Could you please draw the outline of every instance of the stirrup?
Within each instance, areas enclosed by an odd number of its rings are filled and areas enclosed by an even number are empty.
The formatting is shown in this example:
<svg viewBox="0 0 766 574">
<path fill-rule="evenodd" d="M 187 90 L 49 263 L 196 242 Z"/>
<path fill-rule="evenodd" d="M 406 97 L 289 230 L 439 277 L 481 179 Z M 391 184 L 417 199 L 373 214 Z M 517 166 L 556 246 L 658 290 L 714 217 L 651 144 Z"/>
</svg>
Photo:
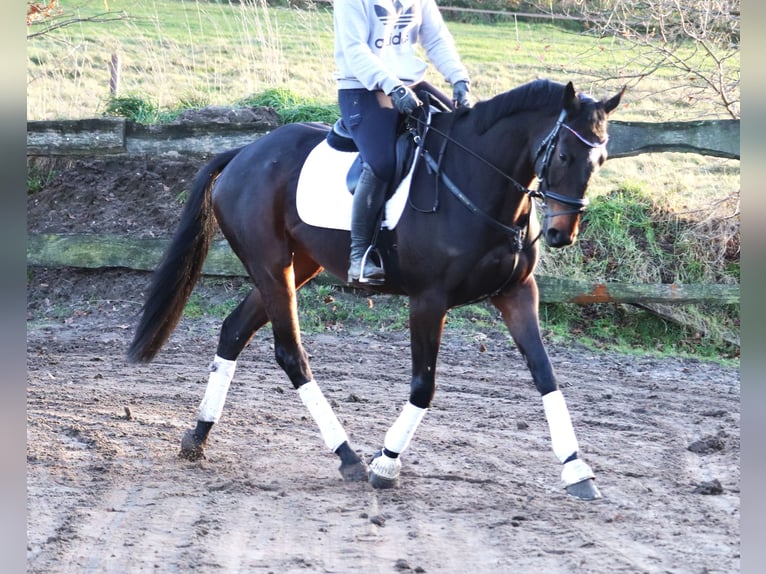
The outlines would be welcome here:
<svg viewBox="0 0 766 574">
<path fill-rule="evenodd" d="M 362 256 L 360 264 L 359 275 L 358 277 L 353 277 L 349 275 L 348 280 L 349 283 L 355 283 L 367 285 L 381 285 L 385 283 L 385 271 L 382 258 L 376 251 L 373 245 L 370 245 Z M 368 257 L 373 254 L 375 254 L 381 265 L 377 266 L 381 271 L 374 276 L 368 277 L 364 275 L 368 259 Z"/>
</svg>

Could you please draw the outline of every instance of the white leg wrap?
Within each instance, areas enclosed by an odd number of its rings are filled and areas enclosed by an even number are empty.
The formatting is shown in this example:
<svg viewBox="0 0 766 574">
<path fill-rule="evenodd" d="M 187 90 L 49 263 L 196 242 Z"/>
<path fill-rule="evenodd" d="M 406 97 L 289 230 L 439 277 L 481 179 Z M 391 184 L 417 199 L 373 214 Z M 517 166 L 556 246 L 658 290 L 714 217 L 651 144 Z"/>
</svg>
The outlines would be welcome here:
<svg viewBox="0 0 766 574">
<path fill-rule="evenodd" d="M 390 458 L 384 452 L 371 461 L 369 467 L 372 472 L 379 477 L 392 481 L 397 479 L 400 473 L 402 464 L 400 458 Z"/>
<path fill-rule="evenodd" d="M 561 463 L 579 450 L 579 446 L 575 435 L 568 410 L 563 395 L 559 389 L 547 394 L 542 397 L 545 414 L 549 426 L 552 443 L 552 448 L 554 453 Z"/>
<path fill-rule="evenodd" d="M 226 360 L 216 355 L 213 361 L 210 365 L 210 373 L 208 383 L 205 394 L 199 407 L 198 419 L 201 421 L 217 423 L 220 418 L 228 391 L 230 383 L 234 375 L 236 365 L 236 361 Z"/>
<path fill-rule="evenodd" d="M 564 464 L 561 477 L 562 477 L 562 486 L 564 487 L 579 483 L 580 482 L 587 479 L 595 479 L 595 475 L 590 467 L 585 462 L 578 458 Z"/>
<path fill-rule="evenodd" d="M 299 387 L 298 392 L 303 403 L 307 408 L 317 424 L 320 430 L 323 439 L 327 447 L 333 452 L 344 442 L 348 440 L 346 433 L 331 407 L 315 380 L 311 381 Z"/>
<path fill-rule="evenodd" d="M 408 401 L 404 406 L 398 418 L 390 428 L 385 436 L 384 445 L 388 451 L 399 454 L 405 451 L 409 444 L 416 430 L 427 410 L 422 408 L 417 407 Z"/>
</svg>

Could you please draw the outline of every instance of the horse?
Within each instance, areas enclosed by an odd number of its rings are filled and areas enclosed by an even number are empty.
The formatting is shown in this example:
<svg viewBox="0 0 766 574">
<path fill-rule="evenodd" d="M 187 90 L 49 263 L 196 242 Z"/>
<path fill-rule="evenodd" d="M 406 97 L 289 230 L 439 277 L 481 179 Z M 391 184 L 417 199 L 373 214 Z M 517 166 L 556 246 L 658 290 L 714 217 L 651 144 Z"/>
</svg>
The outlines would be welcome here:
<svg viewBox="0 0 766 574">
<path fill-rule="evenodd" d="M 434 399 L 437 360 L 446 314 L 450 308 L 488 299 L 497 310 L 528 367 L 541 398 L 554 454 L 561 465 L 561 484 L 566 493 L 580 500 L 601 498 L 592 469 L 581 456 L 569 412 L 540 334 L 537 285 L 534 276 L 541 238 L 553 249 L 574 243 L 589 199 L 584 197 L 591 178 L 606 159 L 608 117 L 618 105 L 625 90 L 600 100 L 576 91 L 573 84 L 537 79 L 468 107 L 417 115 L 412 131 L 416 155 L 409 179 L 409 196 L 396 225 L 379 231 L 377 245 L 387 268 L 385 284 L 362 286 L 375 292 L 405 295 L 408 299 L 412 374 L 408 399 L 386 433 L 380 450 L 364 459 L 351 446 L 349 438 L 314 377 L 300 335 L 296 291 L 324 270 L 345 283 L 350 241 L 348 230 L 308 225 L 298 213 L 296 191 L 307 157 L 334 132 L 328 124 L 311 122 L 285 124 L 241 147 L 219 153 L 207 162 L 193 179 L 178 227 L 151 280 L 127 358 L 132 363 L 150 363 L 173 332 L 202 269 L 217 224 L 254 284 L 251 291 L 222 322 L 216 352 L 209 368 L 208 383 L 198 411 L 196 427 L 183 433 L 180 455 L 192 460 L 204 457 L 211 429 L 220 417 L 238 357 L 258 329 L 271 322 L 275 357 L 318 427 L 324 445 L 340 459 L 339 470 L 344 481 L 368 481 L 375 488 L 399 487 L 401 458 Z"/>
</svg>

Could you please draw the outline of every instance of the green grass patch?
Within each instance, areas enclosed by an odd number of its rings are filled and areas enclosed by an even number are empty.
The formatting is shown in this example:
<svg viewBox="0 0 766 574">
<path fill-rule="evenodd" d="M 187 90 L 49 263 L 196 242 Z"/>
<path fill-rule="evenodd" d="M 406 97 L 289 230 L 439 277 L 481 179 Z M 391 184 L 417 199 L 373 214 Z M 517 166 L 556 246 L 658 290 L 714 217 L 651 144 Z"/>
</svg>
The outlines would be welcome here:
<svg viewBox="0 0 766 574">
<path fill-rule="evenodd" d="M 739 278 L 738 195 L 725 198 L 705 210 L 679 211 L 664 197 L 625 181 L 616 189 L 594 198 L 583 218 L 579 240 L 573 246 L 558 250 L 543 247 L 542 261 L 538 269 L 540 273 L 603 282 L 609 281 L 655 283 L 715 283 L 736 284 Z"/>
<path fill-rule="evenodd" d="M 234 310 L 240 301 L 236 299 L 213 303 L 196 293 L 192 293 L 184 309 L 183 317 L 189 319 L 197 319 L 205 317 L 224 318 Z"/>
<path fill-rule="evenodd" d="M 283 123 L 311 121 L 330 123 L 335 122 L 340 114 L 337 104 L 324 104 L 301 96 L 286 88 L 271 88 L 259 93 L 248 96 L 236 102 L 235 107 L 273 107 Z M 208 103 L 199 99 L 184 99 L 174 108 L 161 109 L 154 103 L 143 97 L 137 96 L 112 97 L 106 102 L 103 115 L 123 117 L 141 124 L 154 124 L 172 121 L 185 110 L 204 108 Z"/>
<path fill-rule="evenodd" d="M 251 286 L 246 278 L 230 278 L 208 277 L 203 276 L 199 282 L 206 288 L 195 290 L 189 298 L 183 312 L 183 317 L 189 319 L 212 318 L 222 320 L 233 311 L 251 290 Z"/>
<path fill-rule="evenodd" d="M 157 122 L 160 114 L 160 110 L 156 104 L 140 96 L 111 97 L 107 102 L 103 114 L 106 116 L 114 116 L 127 118 L 138 123 L 147 124 L 152 124 Z"/>
<path fill-rule="evenodd" d="M 648 311 L 630 305 L 618 304 L 601 304 L 582 306 L 571 304 L 543 304 L 540 308 L 541 325 L 546 339 L 562 344 L 575 342 L 591 349 L 614 351 L 623 353 L 675 357 L 693 357 L 710 361 L 724 362 L 739 359 L 739 346 L 731 341 L 731 329 L 739 327 L 739 306 L 730 305 L 704 309 L 699 306 L 686 306 L 679 316 L 683 323 L 669 320 Z"/>
<path fill-rule="evenodd" d="M 600 304 L 583 306 L 572 304 L 541 304 L 540 321 L 544 340 L 562 345 L 577 344 L 593 350 L 666 357 L 693 357 L 707 361 L 734 362 L 739 355 L 739 349 L 727 336 L 733 332 L 723 328 L 711 330 L 710 325 L 725 325 L 738 330 L 738 306 L 730 305 L 717 308 L 685 307 L 682 323 L 665 319 L 644 309 L 625 304 Z M 320 280 L 309 284 L 298 292 L 299 319 L 302 333 L 314 334 L 328 331 L 352 334 L 367 332 L 395 332 L 409 328 L 409 304 L 406 297 L 374 294 L 359 291 Z M 209 296 L 193 293 L 184 312 L 184 317 L 189 319 L 210 318 L 222 321 L 239 303 L 249 291 L 249 284 L 243 278 L 235 281 L 205 278 L 207 285 L 216 287 L 215 295 Z M 487 300 L 449 310 L 444 331 L 469 334 L 491 330 L 507 335 L 509 347 L 514 345 L 498 312 Z M 268 334 L 270 327 L 262 329 Z"/>
<path fill-rule="evenodd" d="M 579 240 L 572 246 L 559 250 L 543 247 L 542 259 L 538 269 L 538 274 L 601 282 L 693 284 L 697 283 L 738 284 L 740 271 L 738 208 L 736 196 L 708 205 L 705 210 L 679 211 L 666 197 L 625 181 L 620 187 L 595 198 L 585 215 Z M 627 305 L 544 305 L 540 315 L 547 329 L 559 337 L 574 337 L 595 347 L 614 347 L 627 350 L 641 349 L 672 354 L 692 354 L 707 358 L 736 356 L 738 352 L 739 305 L 689 304 L 681 306 L 657 306 L 658 314 Z"/>
<path fill-rule="evenodd" d="M 236 104 L 240 106 L 262 107 L 267 106 L 275 109 L 283 123 L 289 123 L 309 121 L 332 123 L 336 121 L 340 115 L 338 104 L 324 104 L 312 99 L 303 97 L 286 88 L 272 88 L 244 98 Z"/>
<path fill-rule="evenodd" d="M 298 292 L 299 315 L 303 331 L 311 333 L 320 332 L 325 330 L 355 332 L 362 330 L 390 331 L 406 328 L 408 324 L 408 301 L 405 297 L 360 293 L 345 287 L 312 282 Z"/>
<path fill-rule="evenodd" d="M 28 195 L 34 194 L 44 188 L 56 175 L 56 170 L 45 162 L 28 162 L 26 181 Z"/>
</svg>

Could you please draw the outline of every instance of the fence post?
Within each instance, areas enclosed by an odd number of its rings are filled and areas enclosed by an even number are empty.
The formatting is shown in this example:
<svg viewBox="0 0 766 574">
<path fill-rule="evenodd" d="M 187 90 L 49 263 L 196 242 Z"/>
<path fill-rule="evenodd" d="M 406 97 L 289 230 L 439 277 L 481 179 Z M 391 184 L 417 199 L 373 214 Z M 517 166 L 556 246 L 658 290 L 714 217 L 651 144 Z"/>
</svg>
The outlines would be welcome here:
<svg viewBox="0 0 766 574">
<path fill-rule="evenodd" d="M 110 97 L 114 98 L 119 96 L 120 72 L 120 61 L 119 56 L 116 52 L 111 54 L 111 57 L 109 65 L 110 80 L 109 85 Z"/>
</svg>

